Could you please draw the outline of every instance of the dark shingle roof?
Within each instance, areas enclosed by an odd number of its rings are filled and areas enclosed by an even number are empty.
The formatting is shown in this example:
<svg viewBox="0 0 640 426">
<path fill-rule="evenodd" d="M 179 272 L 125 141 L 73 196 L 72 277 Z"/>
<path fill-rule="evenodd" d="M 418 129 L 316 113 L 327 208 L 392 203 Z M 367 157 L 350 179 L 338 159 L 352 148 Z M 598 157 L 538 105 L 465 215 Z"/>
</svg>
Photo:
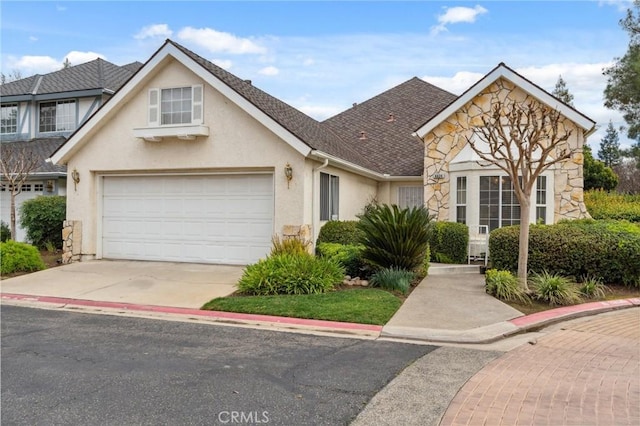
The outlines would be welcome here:
<svg viewBox="0 0 640 426">
<path fill-rule="evenodd" d="M 39 166 L 33 173 L 66 173 L 66 166 L 59 166 L 45 161 L 67 140 L 63 137 L 53 137 L 51 138 L 38 138 L 25 141 L 7 142 L 0 143 L 0 156 L 6 157 L 8 152 L 19 152 L 22 150 L 33 152 L 39 160 Z"/>
<path fill-rule="evenodd" d="M 43 75 L 38 75 L 0 85 L 0 95 L 5 96 L 32 94 L 45 94 L 94 89 L 104 89 L 115 91 L 121 87 L 139 68 L 142 64 L 134 63 L 123 66 L 118 66 L 99 58 L 92 61 L 63 69 Z"/>
<path fill-rule="evenodd" d="M 335 132 L 362 156 L 366 156 L 374 165 L 374 170 L 396 176 L 421 176 L 424 168 L 424 144 L 412 135 L 415 129 L 457 98 L 457 96 L 415 77 L 403 83 L 322 122 Z M 365 132 L 367 139 L 361 140 L 361 132 Z"/>
<path fill-rule="evenodd" d="M 305 143 L 312 148 L 340 158 L 374 171 L 374 164 L 354 150 L 329 128 L 298 110 L 252 85 L 248 82 L 237 77 L 175 42 L 168 40 L 167 42 L 172 44 L 179 49 L 228 86 Z"/>
</svg>

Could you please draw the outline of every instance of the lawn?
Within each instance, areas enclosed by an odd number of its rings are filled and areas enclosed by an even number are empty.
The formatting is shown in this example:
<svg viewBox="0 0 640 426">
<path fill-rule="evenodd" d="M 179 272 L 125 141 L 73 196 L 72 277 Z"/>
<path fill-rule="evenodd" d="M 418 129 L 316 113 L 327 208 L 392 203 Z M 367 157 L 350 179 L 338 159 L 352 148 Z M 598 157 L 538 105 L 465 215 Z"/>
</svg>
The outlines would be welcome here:
<svg viewBox="0 0 640 426">
<path fill-rule="evenodd" d="M 387 291 L 369 288 L 355 288 L 351 289 L 343 289 L 321 294 L 298 295 L 258 296 L 233 296 L 214 299 L 204 305 L 202 309 L 209 310 L 282 316 L 289 317 L 381 325 L 386 324 L 402 304 L 402 299 Z"/>
</svg>

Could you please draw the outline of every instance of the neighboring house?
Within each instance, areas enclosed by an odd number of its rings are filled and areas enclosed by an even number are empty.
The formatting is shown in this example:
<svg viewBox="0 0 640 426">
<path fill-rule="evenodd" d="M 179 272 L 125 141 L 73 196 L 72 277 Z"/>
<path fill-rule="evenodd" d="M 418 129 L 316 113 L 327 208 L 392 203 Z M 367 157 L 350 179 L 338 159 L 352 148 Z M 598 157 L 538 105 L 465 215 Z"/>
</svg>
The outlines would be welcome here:
<svg viewBox="0 0 640 426">
<path fill-rule="evenodd" d="M 0 85 L 0 139 L 3 154 L 9 151 L 18 152 L 26 149 L 37 156 L 40 164 L 22 187 L 22 192 L 16 196 L 16 206 L 18 211 L 23 201 L 42 195 L 66 195 L 66 168 L 44 162 L 48 157 L 66 141 L 67 137 L 86 121 L 127 80 L 143 65 L 137 62 L 122 66 L 117 66 L 100 58 L 86 63 L 66 68 L 44 75 L 36 75 Z M 0 180 L 1 204 L 0 212 L 2 221 L 8 224 L 10 219 L 10 197 L 9 190 Z M 17 222 L 17 239 L 24 242 L 25 234 Z"/>
<path fill-rule="evenodd" d="M 501 64 L 459 98 L 416 77 L 325 121 L 317 121 L 174 42 L 168 40 L 122 88 L 54 153 L 52 161 L 74 171 L 78 182 L 68 181 L 64 262 L 97 258 L 247 264 L 268 254 L 273 234 L 314 239 L 326 220 L 352 220 L 372 201 L 410 206 L 425 205 L 441 219 L 500 226 L 515 222 L 501 212 L 514 204 L 501 172 L 478 168 L 476 159 L 465 147 L 465 135 L 470 135 L 469 124 L 486 105 L 485 94 L 505 87 L 510 96 L 529 96 L 561 110 L 567 124 L 576 130 L 570 143 L 580 149 L 595 123 Z M 541 219 L 550 222 L 583 215 L 581 153 L 577 154 L 550 173 L 538 193 Z"/>
</svg>

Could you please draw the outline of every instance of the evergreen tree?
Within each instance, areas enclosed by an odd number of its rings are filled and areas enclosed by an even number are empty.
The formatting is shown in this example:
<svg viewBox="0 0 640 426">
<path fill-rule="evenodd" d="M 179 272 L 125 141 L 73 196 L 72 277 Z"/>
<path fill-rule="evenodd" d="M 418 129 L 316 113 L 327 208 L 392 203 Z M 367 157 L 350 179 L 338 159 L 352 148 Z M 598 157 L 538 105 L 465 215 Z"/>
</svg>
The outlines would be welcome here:
<svg viewBox="0 0 640 426">
<path fill-rule="evenodd" d="M 71 64 L 68 58 L 65 58 L 64 62 L 63 63 L 63 69 L 69 68 L 71 65 Z"/>
<path fill-rule="evenodd" d="M 593 158 L 592 152 L 590 146 L 586 145 L 583 148 L 583 153 L 584 163 L 583 167 L 584 177 L 584 190 L 597 189 L 602 189 L 608 191 L 615 189 L 618 184 L 618 178 L 611 168 L 604 165 L 604 163 Z"/>
<path fill-rule="evenodd" d="M 621 155 L 618 132 L 614 127 L 611 121 L 610 121 L 607 127 L 606 133 L 600 144 L 600 149 L 597 154 L 599 159 L 602 160 L 607 167 L 612 167 L 618 165 L 621 160 Z"/>
<path fill-rule="evenodd" d="M 620 110 L 628 126 L 627 133 L 629 138 L 640 140 L 640 0 L 635 0 L 633 4 L 635 11 L 628 9 L 626 18 L 620 21 L 620 25 L 626 30 L 630 38 L 628 50 L 622 58 L 615 58 L 615 64 L 604 71 L 608 79 L 604 94 L 606 108 Z"/>
<path fill-rule="evenodd" d="M 560 74 L 557 81 L 554 89 L 552 92 L 553 95 L 568 105 L 573 107 L 573 101 L 574 97 L 569 91 L 564 80 Z"/>
</svg>

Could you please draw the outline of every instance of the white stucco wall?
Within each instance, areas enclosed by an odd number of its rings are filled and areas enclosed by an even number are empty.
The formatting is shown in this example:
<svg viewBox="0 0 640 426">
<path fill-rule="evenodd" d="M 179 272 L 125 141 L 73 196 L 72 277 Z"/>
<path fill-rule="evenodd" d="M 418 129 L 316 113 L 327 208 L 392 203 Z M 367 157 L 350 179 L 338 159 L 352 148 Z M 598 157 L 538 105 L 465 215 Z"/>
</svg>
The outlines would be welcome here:
<svg viewBox="0 0 640 426">
<path fill-rule="evenodd" d="M 98 129 L 81 149 L 74 154 L 68 164 L 69 174 L 76 168 L 82 179 L 75 190 L 73 179 L 68 180 L 67 191 L 68 203 L 67 216 L 68 220 L 82 220 L 82 250 L 84 259 L 96 254 L 96 246 L 100 243 L 97 225 L 100 213 L 100 177 L 108 174 L 173 173 L 189 172 L 208 173 L 270 171 L 274 173 L 274 192 L 275 204 L 274 233 L 279 233 L 284 225 L 305 225 L 305 216 L 310 216 L 310 207 L 304 203 L 310 203 L 308 178 L 310 168 L 304 157 L 224 96 L 205 83 L 184 66 L 172 60 L 141 87 L 129 101 L 119 106 L 106 125 Z M 147 96 L 149 88 L 164 88 L 188 86 L 195 84 L 204 84 L 204 125 L 209 127 L 210 135 L 193 141 L 165 138 L 159 142 L 149 142 L 133 137 L 133 128 L 147 127 Z M 293 169 L 293 178 L 288 188 L 283 169 L 288 162 Z"/>
</svg>

